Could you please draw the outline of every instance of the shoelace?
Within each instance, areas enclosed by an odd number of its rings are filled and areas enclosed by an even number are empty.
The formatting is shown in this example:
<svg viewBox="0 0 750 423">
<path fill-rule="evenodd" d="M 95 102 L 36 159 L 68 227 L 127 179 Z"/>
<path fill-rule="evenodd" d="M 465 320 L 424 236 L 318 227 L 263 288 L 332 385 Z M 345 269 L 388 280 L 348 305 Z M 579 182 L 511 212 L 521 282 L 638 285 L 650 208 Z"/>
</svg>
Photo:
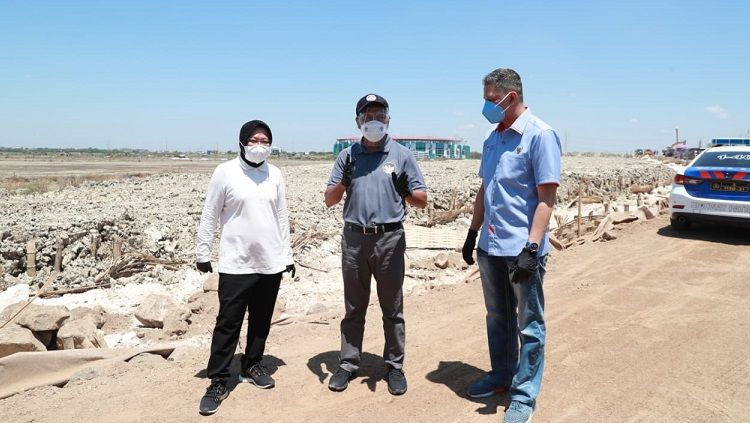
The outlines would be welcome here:
<svg viewBox="0 0 750 423">
<path fill-rule="evenodd" d="M 403 372 L 396 369 L 391 369 L 389 372 L 389 379 L 393 378 L 398 380 L 402 380 L 405 379 Z"/>
<path fill-rule="evenodd" d="M 206 392 L 206 396 L 211 396 L 214 400 L 218 401 L 222 393 L 224 386 L 220 383 L 212 383 L 208 388 Z"/>
<path fill-rule="evenodd" d="M 257 376 L 264 376 L 268 375 L 268 371 L 260 364 L 255 364 L 257 365 L 252 366 L 250 370 L 251 374 Z"/>
</svg>

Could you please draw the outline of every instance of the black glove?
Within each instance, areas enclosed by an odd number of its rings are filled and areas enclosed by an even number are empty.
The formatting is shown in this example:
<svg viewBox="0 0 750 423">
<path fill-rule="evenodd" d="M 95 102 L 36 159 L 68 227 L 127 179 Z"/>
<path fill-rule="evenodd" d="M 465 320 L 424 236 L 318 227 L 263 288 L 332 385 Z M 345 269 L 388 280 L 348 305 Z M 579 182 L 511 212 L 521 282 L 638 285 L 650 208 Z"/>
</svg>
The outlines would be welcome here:
<svg viewBox="0 0 750 423">
<path fill-rule="evenodd" d="M 397 177 L 394 171 L 391 175 L 392 177 L 393 184 L 398 194 L 403 198 L 405 198 L 411 195 L 411 191 L 409 185 L 408 176 L 405 171 L 402 171 Z"/>
<path fill-rule="evenodd" d="M 509 267 L 510 278 L 512 283 L 525 283 L 535 274 L 538 268 L 538 263 L 536 253 L 526 248 L 524 248 L 513 263 Z"/>
<path fill-rule="evenodd" d="M 473 265 L 475 262 L 473 258 L 473 253 L 476 243 L 476 239 L 478 235 L 477 230 L 469 229 L 462 249 L 462 253 L 464 261 L 469 265 Z"/>
<path fill-rule="evenodd" d="M 348 154 L 343 168 L 341 183 L 346 187 L 350 187 L 352 180 L 352 176 L 356 160 L 351 160 L 351 156 Z"/>
<path fill-rule="evenodd" d="M 210 262 L 196 262 L 196 268 L 202 273 L 211 273 L 213 272 L 211 263 Z"/>
<path fill-rule="evenodd" d="M 289 272 L 291 273 L 291 277 L 292 279 L 295 277 L 296 273 L 296 268 L 294 264 L 289 264 L 291 265 L 287 265 L 286 270 L 285 268 L 284 272 Z"/>
</svg>

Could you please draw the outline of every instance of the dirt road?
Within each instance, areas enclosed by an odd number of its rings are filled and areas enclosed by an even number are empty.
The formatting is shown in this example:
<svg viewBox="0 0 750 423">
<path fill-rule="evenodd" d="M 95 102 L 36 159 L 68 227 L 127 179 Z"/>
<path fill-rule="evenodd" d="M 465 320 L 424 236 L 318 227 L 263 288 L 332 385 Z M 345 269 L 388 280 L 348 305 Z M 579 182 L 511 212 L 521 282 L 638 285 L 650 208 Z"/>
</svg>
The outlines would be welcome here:
<svg viewBox="0 0 750 423">
<path fill-rule="evenodd" d="M 708 227 L 698 228 L 683 235 L 672 232 L 664 215 L 648 222 L 628 226 L 612 242 L 583 245 L 554 255 L 550 261 L 546 285 L 548 332 L 547 362 L 535 422 L 565 421 L 586 422 L 750 421 L 750 271 L 750 230 Z M 208 351 L 200 349 L 179 362 L 156 360 L 123 364 L 105 369 L 96 377 L 60 388 L 39 388 L 0 401 L 2 421 L 104 421 L 108 422 L 215 421 L 311 422 L 338 421 L 371 422 L 468 422 L 501 421 L 508 396 L 472 401 L 463 392 L 488 366 L 481 289 L 477 282 L 438 288 L 406 300 L 407 336 L 407 374 L 410 390 L 402 397 L 392 397 L 387 391 L 381 358 L 382 341 L 378 305 L 371 306 L 365 342 L 364 368 L 345 393 L 330 393 L 325 384 L 336 363 L 338 344 L 338 315 L 329 315 L 312 322 L 273 327 L 265 361 L 275 373 L 277 388 L 265 391 L 243 383 L 235 387 L 216 415 L 202 418 L 197 412 L 198 401 L 208 383 L 202 377 Z"/>
</svg>

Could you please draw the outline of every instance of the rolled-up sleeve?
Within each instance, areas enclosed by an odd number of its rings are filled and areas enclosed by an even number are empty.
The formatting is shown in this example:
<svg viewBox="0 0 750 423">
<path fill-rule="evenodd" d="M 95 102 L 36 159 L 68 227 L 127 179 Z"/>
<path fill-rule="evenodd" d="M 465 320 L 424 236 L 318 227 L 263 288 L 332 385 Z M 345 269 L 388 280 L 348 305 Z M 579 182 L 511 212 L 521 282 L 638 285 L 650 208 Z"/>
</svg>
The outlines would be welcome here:
<svg viewBox="0 0 750 423">
<path fill-rule="evenodd" d="M 559 185 L 561 176 L 561 144 L 558 136 L 554 130 L 549 129 L 541 132 L 532 142 L 530 152 L 536 185 L 553 184 Z"/>
</svg>

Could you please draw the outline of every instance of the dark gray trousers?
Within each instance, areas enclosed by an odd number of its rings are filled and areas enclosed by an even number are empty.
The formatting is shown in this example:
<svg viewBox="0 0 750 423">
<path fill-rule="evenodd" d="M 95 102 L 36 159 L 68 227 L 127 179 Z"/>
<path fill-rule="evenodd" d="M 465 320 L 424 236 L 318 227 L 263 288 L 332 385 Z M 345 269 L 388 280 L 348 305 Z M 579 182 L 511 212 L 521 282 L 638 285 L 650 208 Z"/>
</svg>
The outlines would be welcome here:
<svg viewBox="0 0 750 423">
<path fill-rule="evenodd" d="M 359 368 L 367 308 L 369 303 L 371 279 L 375 278 L 379 302 L 381 307 L 385 342 L 383 358 L 389 366 L 399 369 L 403 367 L 405 343 L 405 325 L 403 313 L 403 284 L 405 268 L 404 258 L 406 243 L 403 229 L 372 235 L 367 235 L 344 228 L 341 244 L 345 307 L 346 313 L 341 323 L 341 346 L 340 361 L 343 369 L 353 372 Z"/>
</svg>

